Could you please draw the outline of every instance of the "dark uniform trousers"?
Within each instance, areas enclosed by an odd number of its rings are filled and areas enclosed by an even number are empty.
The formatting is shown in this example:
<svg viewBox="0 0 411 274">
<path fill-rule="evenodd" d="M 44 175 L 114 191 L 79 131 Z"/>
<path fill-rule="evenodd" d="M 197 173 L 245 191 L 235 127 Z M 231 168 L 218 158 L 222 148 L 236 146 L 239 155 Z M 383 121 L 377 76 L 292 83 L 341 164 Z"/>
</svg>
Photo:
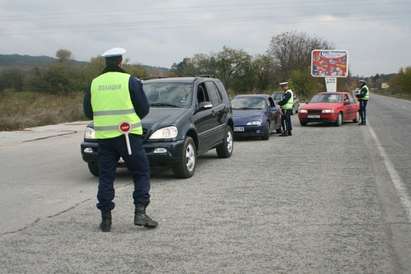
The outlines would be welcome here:
<svg viewBox="0 0 411 274">
<path fill-rule="evenodd" d="M 124 135 L 114 138 L 97 140 L 99 144 L 98 159 L 99 171 L 100 173 L 97 197 L 98 201 L 97 208 L 103 211 L 111 211 L 115 206 L 113 200 L 115 196 L 115 191 L 113 186 L 116 174 L 116 168 L 119 158 L 122 157 L 133 177 L 134 185 L 134 190 L 133 194 L 134 204 L 147 206 L 150 200 L 150 173 L 148 161 L 144 149 L 142 145 L 143 141 L 142 137 L 131 134 L 129 135 L 132 155 L 128 155 L 125 137 Z"/>
<path fill-rule="evenodd" d="M 364 123 L 366 123 L 366 109 L 368 101 L 369 100 L 360 100 L 362 99 L 359 100 L 360 108 L 359 110 L 360 114 L 361 122 Z"/>
<path fill-rule="evenodd" d="M 281 117 L 282 119 L 281 121 L 284 131 L 288 130 L 292 130 L 292 126 L 291 119 L 292 110 L 285 110 L 283 109 L 282 111 L 283 113 Z"/>
</svg>

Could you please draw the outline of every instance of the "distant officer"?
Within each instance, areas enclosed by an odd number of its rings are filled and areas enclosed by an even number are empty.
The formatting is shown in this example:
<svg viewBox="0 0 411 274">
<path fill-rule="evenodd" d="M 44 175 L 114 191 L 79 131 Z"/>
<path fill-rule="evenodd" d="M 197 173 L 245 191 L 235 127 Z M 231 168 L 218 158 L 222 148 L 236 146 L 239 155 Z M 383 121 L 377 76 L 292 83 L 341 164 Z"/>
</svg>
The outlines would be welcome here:
<svg viewBox="0 0 411 274">
<path fill-rule="evenodd" d="M 360 88 L 359 92 L 356 96 L 358 99 L 360 104 L 360 108 L 359 110 L 361 121 L 359 124 L 360 125 L 366 125 L 366 109 L 369 98 L 369 89 L 365 80 L 360 80 Z"/>
<path fill-rule="evenodd" d="M 282 100 L 278 102 L 282 109 L 283 114 L 282 117 L 282 121 L 283 133 L 279 136 L 292 136 L 292 127 L 291 118 L 293 106 L 293 101 L 294 99 L 292 90 L 288 88 L 288 82 L 282 82 L 279 84 L 284 93 L 283 94 Z"/>
<path fill-rule="evenodd" d="M 101 75 L 93 80 L 90 87 L 86 90 L 84 100 L 84 111 L 87 117 L 93 120 L 99 146 L 98 151 L 99 181 L 97 197 L 98 201 L 97 208 L 101 210 L 102 221 L 99 228 L 104 232 L 110 232 L 112 220 L 111 212 L 115 206 L 113 202 L 115 195 L 113 184 L 115 179 L 117 162 L 121 156 L 133 176 L 134 186 L 133 196 L 135 207 L 134 225 L 156 228 L 158 223 L 146 215 L 146 208 L 150 201 L 150 174 L 148 162 L 143 146 L 141 119 L 149 113 L 149 104 L 143 89 L 141 81 L 127 73 L 121 68 L 122 62 L 122 56 L 126 51 L 121 48 L 113 48 L 101 54 L 105 58 L 106 66 Z M 129 138 L 131 149 L 131 156 L 128 152 L 125 137 L 119 129 L 119 125 L 124 122 L 130 123 L 131 127 Z"/>
</svg>

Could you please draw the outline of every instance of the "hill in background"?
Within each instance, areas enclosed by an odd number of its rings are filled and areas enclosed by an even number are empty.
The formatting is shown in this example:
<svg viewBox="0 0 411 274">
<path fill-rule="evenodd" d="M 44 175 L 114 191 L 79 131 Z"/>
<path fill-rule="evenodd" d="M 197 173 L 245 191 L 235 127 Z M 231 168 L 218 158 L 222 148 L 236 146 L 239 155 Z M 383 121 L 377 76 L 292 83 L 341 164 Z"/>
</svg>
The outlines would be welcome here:
<svg viewBox="0 0 411 274">
<path fill-rule="evenodd" d="M 0 66 L 32 66 L 45 65 L 50 64 L 56 61 L 56 59 L 51 57 L 45 56 L 34 56 L 26 55 L 13 54 L 9 55 L 0 55 Z"/>
<path fill-rule="evenodd" d="M 52 57 L 46 56 L 36 56 L 15 54 L 5 55 L 0 54 L 0 70 L 12 68 L 16 68 L 26 70 L 33 69 L 31 68 L 46 66 L 58 62 L 58 59 Z M 171 70 L 169 68 L 159 67 L 139 64 L 138 65 L 145 69 L 149 71 L 156 71 L 167 72 Z M 72 63 L 82 65 L 89 63 L 83 61 L 71 60 Z"/>
</svg>

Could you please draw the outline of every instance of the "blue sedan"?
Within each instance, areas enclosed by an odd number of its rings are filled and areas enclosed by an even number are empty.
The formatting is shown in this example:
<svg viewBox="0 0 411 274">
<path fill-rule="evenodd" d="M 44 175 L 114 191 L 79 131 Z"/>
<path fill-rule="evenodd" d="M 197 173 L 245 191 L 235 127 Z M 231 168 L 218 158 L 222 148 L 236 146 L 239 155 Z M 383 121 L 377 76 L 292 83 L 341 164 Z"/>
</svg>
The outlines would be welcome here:
<svg viewBox="0 0 411 274">
<path fill-rule="evenodd" d="M 251 95 L 239 95 L 234 98 L 231 103 L 232 104 L 234 125 L 234 137 L 260 137 L 265 140 L 268 140 L 273 130 L 279 130 L 281 126 L 280 123 L 281 116 L 280 115 L 281 111 L 270 96 L 262 94 L 255 94 Z"/>
</svg>

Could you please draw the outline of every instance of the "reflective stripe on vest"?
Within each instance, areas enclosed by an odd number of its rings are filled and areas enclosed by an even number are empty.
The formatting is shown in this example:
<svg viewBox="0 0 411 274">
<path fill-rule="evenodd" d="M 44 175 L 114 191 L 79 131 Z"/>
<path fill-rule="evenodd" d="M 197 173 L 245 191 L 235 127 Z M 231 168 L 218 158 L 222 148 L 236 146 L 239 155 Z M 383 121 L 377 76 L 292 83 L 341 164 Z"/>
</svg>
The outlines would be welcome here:
<svg viewBox="0 0 411 274">
<path fill-rule="evenodd" d="M 369 89 L 366 85 L 361 88 L 366 90 L 364 97 L 360 98 L 363 100 L 368 100 L 369 98 Z"/>
<path fill-rule="evenodd" d="M 288 110 L 293 109 L 293 94 L 292 90 L 288 89 L 290 90 L 288 90 L 284 93 L 290 93 L 291 95 L 289 99 L 286 104 L 285 104 L 281 107 L 285 110 Z"/>
<path fill-rule="evenodd" d="M 117 72 L 107 72 L 94 79 L 91 85 L 91 103 L 93 111 L 93 121 L 97 139 L 104 139 L 113 138 L 122 135 L 119 129 L 119 125 L 123 122 L 127 122 L 132 125 L 130 133 L 142 135 L 143 132 L 140 119 L 135 112 L 130 96 L 129 85 L 129 81 L 130 75 L 125 73 Z"/>
</svg>

